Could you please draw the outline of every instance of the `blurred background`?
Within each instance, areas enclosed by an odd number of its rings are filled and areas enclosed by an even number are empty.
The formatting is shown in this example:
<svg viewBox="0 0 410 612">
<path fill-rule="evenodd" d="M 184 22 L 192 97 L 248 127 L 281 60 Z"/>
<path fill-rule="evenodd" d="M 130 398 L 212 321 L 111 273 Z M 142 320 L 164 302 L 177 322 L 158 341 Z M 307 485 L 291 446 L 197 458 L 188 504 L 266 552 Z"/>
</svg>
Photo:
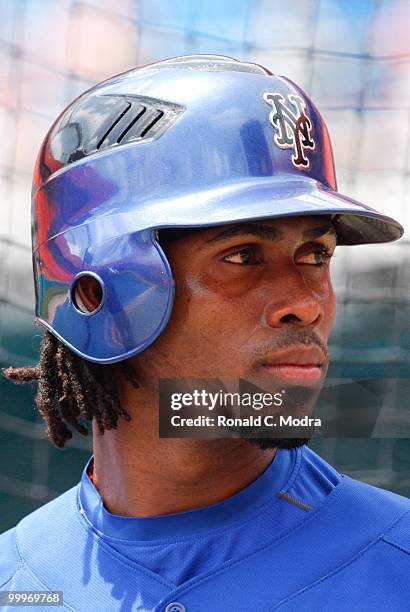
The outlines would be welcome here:
<svg viewBox="0 0 410 612">
<path fill-rule="evenodd" d="M 394 380 L 410 378 L 410 208 L 409 204 L 410 170 L 410 6 L 409 0 L 227 0 L 172 0 L 0 0 L 0 214 L 0 366 L 36 364 L 42 331 L 33 324 L 33 295 L 30 241 L 30 201 L 31 179 L 36 153 L 52 121 L 72 99 L 97 82 L 112 75 L 162 58 L 195 53 L 217 53 L 259 63 L 298 82 L 313 98 L 326 118 L 332 139 L 340 190 L 398 219 L 408 230 L 404 238 L 391 245 L 338 247 L 333 267 L 339 312 L 331 338 L 332 369 L 328 374 L 338 376 L 392 379 L 386 407 L 397 411 L 409 409 L 410 398 L 399 397 Z M 89 441 L 77 436 L 65 451 L 56 450 L 45 438 L 43 425 L 33 405 L 34 387 L 14 386 L 0 376 L 0 533 L 24 515 L 77 482 L 90 451 Z M 340 470 L 352 476 L 406 495 L 410 493 L 410 439 L 402 438 L 318 438 L 311 445 Z"/>
</svg>

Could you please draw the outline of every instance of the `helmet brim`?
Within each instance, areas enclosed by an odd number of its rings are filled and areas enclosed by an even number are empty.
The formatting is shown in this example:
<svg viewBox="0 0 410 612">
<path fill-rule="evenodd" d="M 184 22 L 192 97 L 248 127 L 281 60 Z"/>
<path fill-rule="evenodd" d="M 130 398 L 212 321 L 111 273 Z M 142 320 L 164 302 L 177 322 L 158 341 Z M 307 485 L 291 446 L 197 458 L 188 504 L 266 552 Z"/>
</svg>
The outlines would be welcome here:
<svg viewBox="0 0 410 612">
<path fill-rule="evenodd" d="M 402 225 L 394 219 L 381 213 L 366 205 L 323 186 L 320 182 L 304 177 L 298 178 L 284 177 L 255 177 L 254 181 L 249 180 L 187 195 L 175 199 L 171 196 L 168 202 L 166 220 L 163 219 L 163 203 L 152 203 L 153 209 L 158 208 L 158 215 L 151 209 L 157 220 L 156 229 L 176 227 L 207 227 L 251 220 L 314 215 L 331 215 L 333 220 L 338 237 L 338 245 L 353 245 L 388 242 L 398 240 L 404 233 Z"/>
</svg>

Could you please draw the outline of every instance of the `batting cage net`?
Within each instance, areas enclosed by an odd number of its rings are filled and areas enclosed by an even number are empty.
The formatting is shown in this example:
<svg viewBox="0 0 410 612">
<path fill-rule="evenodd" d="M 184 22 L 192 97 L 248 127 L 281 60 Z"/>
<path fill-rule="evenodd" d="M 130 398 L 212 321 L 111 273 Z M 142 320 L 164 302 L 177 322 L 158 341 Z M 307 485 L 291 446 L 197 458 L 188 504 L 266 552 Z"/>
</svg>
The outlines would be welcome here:
<svg viewBox="0 0 410 612">
<path fill-rule="evenodd" d="M 0 366 L 36 364 L 42 331 L 33 324 L 33 293 L 30 240 L 30 190 L 35 155 L 51 122 L 71 100 L 93 84 L 116 73 L 163 58 L 194 53 L 217 53 L 260 63 L 300 84 L 315 100 L 327 121 L 334 148 L 339 190 L 398 219 L 406 228 L 410 227 L 409 185 L 410 155 L 410 37 L 410 3 L 406 0 L 297 0 L 297 4 L 278 0 L 206 0 L 202 2 L 151 0 L 18 0 L 0 2 L 0 119 L 1 123 L 0 168 L 1 211 L 0 238 Z M 410 378 L 410 244 L 407 236 L 392 245 L 338 247 L 333 265 L 338 311 L 336 324 L 331 336 L 331 375 L 365 379 L 387 379 L 391 382 L 382 409 L 399 420 L 410 407 L 398 389 L 398 381 Z M 58 451 L 45 439 L 44 428 L 33 404 L 34 388 L 13 385 L 0 376 L 0 531 L 77 481 L 90 450 L 89 441 L 77 436 L 65 451 Z M 410 492 L 410 440 L 398 432 L 396 437 L 352 438 L 316 438 L 311 445 L 339 469 L 355 477 L 406 494 Z M 338 406 L 343 411 L 343 395 Z"/>
</svg>

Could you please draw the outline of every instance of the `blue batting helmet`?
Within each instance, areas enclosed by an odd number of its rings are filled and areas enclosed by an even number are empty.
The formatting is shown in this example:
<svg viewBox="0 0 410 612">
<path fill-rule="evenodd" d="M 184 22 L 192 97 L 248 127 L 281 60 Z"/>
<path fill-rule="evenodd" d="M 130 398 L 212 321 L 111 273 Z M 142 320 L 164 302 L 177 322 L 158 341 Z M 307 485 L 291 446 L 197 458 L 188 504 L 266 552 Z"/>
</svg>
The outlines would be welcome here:
<svg viewBox="0 0 410 612">
<path fill-rule="evenodd" d="M 204 227 L 248 220 L 300 215 L 332 215 L 340 245 L 395 241 L 404 232 L 399 222 L 337 192 L 330 140 L 324 120 L 310 98 L 288 78 L 274 75 L 264 67 L 222 56 L 188 56 L 157 62 L 115 77 L 96 86 L 77 98 L 56 120 L 47 135 L 37 158 L 33 190 L 33 256 L 37 303 L 36 319 L 79 356 L 97 363 L 113 363 L 135 355 L 153 343 L 166 326 L 173 306 L 174 284 L 171 268 L 158 239 L 157 230 L 164 228 Z M 93 276 L 101 285 L 101 303 L 93 313 L 84 311 L 75 296 L 76 280 L 83 275 Z"/>
</svg>

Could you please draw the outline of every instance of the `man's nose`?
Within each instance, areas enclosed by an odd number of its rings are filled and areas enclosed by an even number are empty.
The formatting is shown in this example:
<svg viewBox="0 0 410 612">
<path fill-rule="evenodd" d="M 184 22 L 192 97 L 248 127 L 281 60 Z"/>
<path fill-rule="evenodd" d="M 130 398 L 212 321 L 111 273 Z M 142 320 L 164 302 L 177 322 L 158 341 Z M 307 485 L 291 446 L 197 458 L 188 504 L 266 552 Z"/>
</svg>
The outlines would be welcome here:
<svg viewBox="0 0 410 612">
<path fill-rule="evenodd" d="M 309 285 L 305 277 L 297 269 L 291 273 L 285 273 L 282 278 L 281 282 L 277 282 L 270 286 L 269 300 L 265 308 L 265 319 L 267 324 L 271 327 L 283 327 L 287 326 L 306 327 L 316 327 L 323 321 L 324 313 L 323 296 L 315 292 Z"/>
</svg>

